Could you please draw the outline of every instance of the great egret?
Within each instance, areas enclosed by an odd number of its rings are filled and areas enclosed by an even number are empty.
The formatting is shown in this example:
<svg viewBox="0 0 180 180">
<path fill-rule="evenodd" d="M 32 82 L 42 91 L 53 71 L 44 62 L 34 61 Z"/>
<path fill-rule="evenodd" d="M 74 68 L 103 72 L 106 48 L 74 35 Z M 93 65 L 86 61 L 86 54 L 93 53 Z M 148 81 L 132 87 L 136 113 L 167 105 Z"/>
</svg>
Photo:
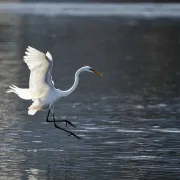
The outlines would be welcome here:
<svg viewBox="0 0 180 180">
<path fill-rule="evenodd" d="M 96 73 L 98 75 L 102 76 L 102 74 L 93 69 L 89 66 L 86 66 L 82 67 L 76 71 L 75 76 L 75 80 L 73 85 L 69 90 L 63 91 L 54 87 L 54 83 L 52 79 L 53 58 L 49 52 L 45 54 L 36 49 L 29 46 L 28 46 L 27 50 L 23 59 L 27 65 L 30 70 L 29 87 L 30 88 L 23 89 L 25 88 L 20 88 L 14 85 L 8 87 L 11 88 L 7 90 L 7 93 L 13 93 L 17 94 L 20 98 L 27 100 L 31 100 L 33 101 L 32 105 L 28 108 L 28 113 L 29 115 L 33 115 L 38 111 L 40 111 L 46 108 L 49 108 L 46 120 L 48 122 L 54 122 L 55 127 L 67 132 L 71 135 L 75 136 L 76 138 L 80 138 L 70 131 L 67 130 L 61 127 L 56 125 L 57 120 L 56 122 L 54 115 L 54 106 L 57 101 L 58 100 L 62 97 L 68 96 L 69 95 L 75 90 L 77 86 L 79 81 L 79 77 L 80 73 L 85 71 L 90 72 Z M 74 127 L 76 127 L 70 121 L 66 120 L 58 120 L 61 122 L 66 122 L 66 126 L 68 124 Z M 50 111 L 52 113 L 53 117 L 53 121 L 49 120 Z"/>
</svg>

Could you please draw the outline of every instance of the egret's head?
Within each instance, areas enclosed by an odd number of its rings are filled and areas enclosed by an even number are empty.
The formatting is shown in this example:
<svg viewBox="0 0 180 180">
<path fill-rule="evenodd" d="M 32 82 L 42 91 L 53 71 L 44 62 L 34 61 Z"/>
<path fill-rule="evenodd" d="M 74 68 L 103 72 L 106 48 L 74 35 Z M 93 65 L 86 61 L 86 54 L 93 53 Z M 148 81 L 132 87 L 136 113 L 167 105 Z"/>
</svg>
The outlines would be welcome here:
<svg viewBox="0 0 180 180">
<path fill-rule="evenodd" d="M 94 73 L 100 76 L 104 76 L 102 74 L 91 67 L 90 66 L 86 66 L 82 69 L 85 71 Z"/>
</svg>

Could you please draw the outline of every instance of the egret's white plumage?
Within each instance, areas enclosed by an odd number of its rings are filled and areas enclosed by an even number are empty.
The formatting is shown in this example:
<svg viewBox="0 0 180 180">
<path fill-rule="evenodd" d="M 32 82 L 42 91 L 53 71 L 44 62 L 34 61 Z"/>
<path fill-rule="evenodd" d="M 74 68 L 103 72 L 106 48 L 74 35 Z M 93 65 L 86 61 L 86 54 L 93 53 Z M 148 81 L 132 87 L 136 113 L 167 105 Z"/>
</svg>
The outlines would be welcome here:
<svg viewBox="0 0 180 180">
<path fill-rule="evenodd" d="M 75 80 L 73 85 L 70 89 L 66 91 L 62 91 L 54 87 L 54 83 L 52 79 L 52 75 L 53 61 L 52 55 L 48 52 L 45 54 L 32 47 L 28 46 L 27 50 L 25 53 L 24 60 L 30 70 L 29 87 L 29 88 L 24 89 L 13 85 L 7 90 L 7 94 L 12 92 L 16 94 L 21 98 L 27 100 L 32 100 L 33 102 L 31 106 L 29 108 L 28 114 L 33 116 L 36 112 L 41 110 L 45 108 L 48 108 L 54 111 L 54 103 L 60 98 L 64 96 L 67 96 L 73 92 L 77 86 L 79 81 L 79 76 L 81 72 L 85 71 L 89 72 L 93 72 L 101 76 L 102 76 L 100 73 L 94 70 L 90 67 L 89 66 L 85 66 L 79 69 L 75 74 Z"/>
</svg>

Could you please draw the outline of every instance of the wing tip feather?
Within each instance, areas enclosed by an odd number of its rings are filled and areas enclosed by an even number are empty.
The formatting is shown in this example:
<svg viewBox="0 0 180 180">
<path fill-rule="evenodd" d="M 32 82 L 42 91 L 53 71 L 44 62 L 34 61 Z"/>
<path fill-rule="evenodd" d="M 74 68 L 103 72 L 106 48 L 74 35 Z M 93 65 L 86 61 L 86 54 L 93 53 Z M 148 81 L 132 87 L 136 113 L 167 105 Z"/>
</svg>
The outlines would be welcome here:
<svg viewBox="0 0 180 180">
<path fill-rule="evenodd" d="M 51 54 L 47 51 L 46 56 L 48 59 L 52 61 L 53 59 Z"/>
</svg>

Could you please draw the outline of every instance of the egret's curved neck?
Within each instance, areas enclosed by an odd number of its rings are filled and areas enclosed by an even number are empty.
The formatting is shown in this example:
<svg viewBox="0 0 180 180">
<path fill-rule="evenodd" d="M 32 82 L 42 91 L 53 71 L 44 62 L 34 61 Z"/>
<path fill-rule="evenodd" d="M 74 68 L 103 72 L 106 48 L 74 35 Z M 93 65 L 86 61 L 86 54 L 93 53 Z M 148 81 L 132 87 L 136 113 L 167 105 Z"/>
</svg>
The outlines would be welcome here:
<svg viewBox="0 0 180 180">
<path fill-rule="evenodd" d="M 82 70 L 81 69 L 81 68 L 77 70 L 75 74 L 75 80 L 73 86 L 69 89 L 65 91 L 62 92 L 64 92 L 64 96 L 67 96 L 71 94 L 76 88 L 79 82 L 79 75 Z"/>
</svg>

